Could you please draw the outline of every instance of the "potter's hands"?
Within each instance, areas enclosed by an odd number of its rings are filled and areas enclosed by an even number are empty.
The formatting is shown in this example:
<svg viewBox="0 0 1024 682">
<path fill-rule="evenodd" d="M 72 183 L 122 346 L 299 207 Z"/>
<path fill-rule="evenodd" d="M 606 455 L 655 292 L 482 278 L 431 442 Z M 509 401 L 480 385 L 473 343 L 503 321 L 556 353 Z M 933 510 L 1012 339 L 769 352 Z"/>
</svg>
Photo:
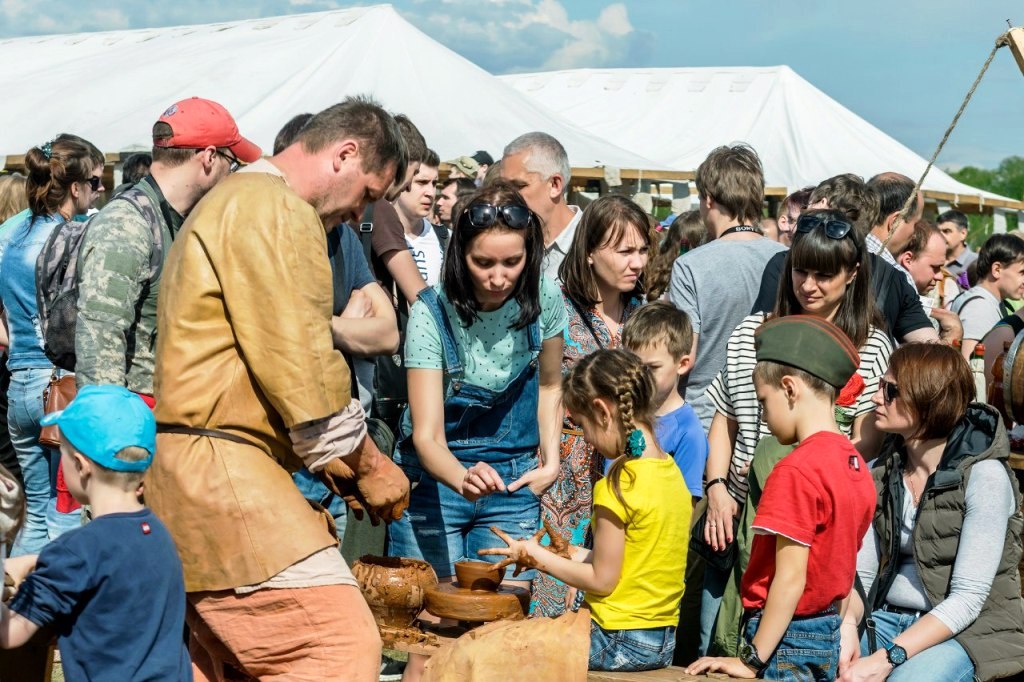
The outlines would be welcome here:
<svg viewBox="0 0 1024 682">
<path fill-rule="evenodd" d="M 708 502 L 708 510 L 706 516 L 705 526 L 703 530 L 705 541 L 716 551 L 724 550 L 727 545 L 733 541 L 733 518 L 739 513 L 739 506 L 733 497 L 728 493 L 726 484 L 717 484 L 707 489 Z"/>
<path fill-rule="evenodd" d="M 467 469 L 461 487 L 461 494 L 469 501 L 473 502 L 482 497 L 497 492 L 505 491 L 506 487 L 502 477 L 489 465 L 483 462 L 478 462 Z"/>
<path fill-rule="evenodd" d="M 343 498 L 359 518 L 364 510 L 370 514 L 371 520 L 397 521 L 409 504 L 410 487 L 408 479 L 399 467 L 395 464 L 378 449 L 370 437 L 366 436 L 355 453 L 345 457 L 332 460 L 317 474 L 327 487 Z"/>
<path fill-rule="evenodd" d="M 859 658 L 843 670 L 839 679 L 843 682 L 882 682 L 887 679 L 894 667 L 887 660 L 887 653 L 885 649 L 880 649 L 871 655 Z"/>
<path fill-rule="evenodd" d="M 854 662 L 860 658 L 860 640 L 857 623 L 843 621 L 840 627 L 840 646 L 839 673 L 843 674 Z"/>
<path fill-rule="evenodd" d="M 939 340 L 947 344 L 953 344 L 954 341 L 961 341 L 963 337 L 963 327 L 960 319 L 957 313 L 943 308 L 933 307 L 929 313 L 939 324 Z"/>
<path fill-rule="evenodd" d="M 546 549 L 558 556 L 572 560 L 570 543 L 553 529 L 547 520 L 543 520 L 543 527 L 532 536 L 522 539 L 516 540 L 500 529 L 492 526 L 491 531 L 507 544 L 507 548 L 492 548 L 479 550 L 478 554 L 482 556 L 491 555 L 499 555 L 507 557 L 498 563 L 498 567 L 503 568 L 511 564 L 517 564 L 512 577 L 516 577 L 524 570 L 537 567 L 537 561 L 532 550 L 541 548 L 540 542 L 546 533 L 550 539 L 550 544 Z"/>
<path fill-rule="evenodd" d="M 756 678 L 756 672 L 748 666 L 739 658 L 702 657 L 684 670 L 688 675 L 698 675 L 712 672 L 723 673 L 734 678 Z"/>
<path fill-rule="evenodd" d="M 508 485 L 507 489 L 509 493 L 513 493 L 525 486 L 536 496 L 539 497 L 554 483 L 558 476 L 558 469 L 554 468 L 550 470 L 540 467 L 526 473 L 515 481 Z"/>
</svg>

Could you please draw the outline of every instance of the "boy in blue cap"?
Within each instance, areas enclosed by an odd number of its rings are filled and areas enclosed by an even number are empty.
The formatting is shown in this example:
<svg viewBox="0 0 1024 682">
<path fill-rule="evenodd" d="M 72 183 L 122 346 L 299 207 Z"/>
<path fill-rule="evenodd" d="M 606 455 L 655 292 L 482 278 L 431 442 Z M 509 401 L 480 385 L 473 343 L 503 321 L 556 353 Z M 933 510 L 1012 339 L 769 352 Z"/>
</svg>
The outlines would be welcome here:
<svg viewBox="0 0 1024 682">
<path fill-rule="evenodd" d="M 39 555 L 9 560 L 5 568 L 19 586 L 10 606 L 0 606 L 0 646 L 7 649 L 23 645 L 41 628 L 50 628 L 57 635 L 65 680 L 192 680 L 191 666 L 183 639 L 185 596 L 181 564 L 171 537 L 157 517 L 139 501 L 137 492 L 155 451 L 156 427 L 152 412 L 139 397 L 121 386 L 93 385 L 84 387 L 65 410 L 43 417 L 42 425 L 57 424 L 61 433 L 61 460 L 68 488 L 77 500 L 92 507 L 93 521 L 50 542 Z"/>
</svg>

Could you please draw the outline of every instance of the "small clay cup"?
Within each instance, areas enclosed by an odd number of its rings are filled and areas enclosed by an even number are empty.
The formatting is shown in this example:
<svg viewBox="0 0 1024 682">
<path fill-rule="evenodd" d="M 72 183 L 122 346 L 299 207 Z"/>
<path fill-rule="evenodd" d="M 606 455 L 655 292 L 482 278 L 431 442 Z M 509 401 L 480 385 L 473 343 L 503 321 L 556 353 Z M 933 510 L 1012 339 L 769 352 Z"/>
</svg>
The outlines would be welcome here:
<svg viewBox="0 0 1024 682">
<path fill-rule="evenodd" d="M 505 568 L 498 568 L 496 564 L 479 561 L 464 561 L 453 564 L 459 587 L 476 591 L 483 591 L 496 592 L 505 574 Z"/>
<path fill-rule="evenodd" d="M 411 625 L 423 607 L 424 590 L 437 584 L 437 577 L 429 563 L 413 559 L 394 557 L 380 557 L 367 555 L 352 564 L 351 570 L 358 582 L 378 626 L 405 628 Z"/>
</svg>

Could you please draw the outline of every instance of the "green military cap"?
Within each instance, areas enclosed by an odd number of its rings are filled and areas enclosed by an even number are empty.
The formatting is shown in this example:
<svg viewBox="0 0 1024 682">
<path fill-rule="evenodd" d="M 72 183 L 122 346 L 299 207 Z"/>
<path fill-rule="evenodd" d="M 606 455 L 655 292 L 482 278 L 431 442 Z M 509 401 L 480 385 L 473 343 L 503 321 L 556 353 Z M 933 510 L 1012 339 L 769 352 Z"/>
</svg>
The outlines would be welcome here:
<svg viewBox="0 0 1024 682">
<path fill-rule="evenodd" d="M 756 361 L 772 361 L 799 369 L 821 379 L 836 388 L 842 389 L 860 365 L 859 353 L 849 337 L 837 326 L 819 317 L 804 315 L 792 315 L 767 321 L 755 334 Z"/>
</svg>

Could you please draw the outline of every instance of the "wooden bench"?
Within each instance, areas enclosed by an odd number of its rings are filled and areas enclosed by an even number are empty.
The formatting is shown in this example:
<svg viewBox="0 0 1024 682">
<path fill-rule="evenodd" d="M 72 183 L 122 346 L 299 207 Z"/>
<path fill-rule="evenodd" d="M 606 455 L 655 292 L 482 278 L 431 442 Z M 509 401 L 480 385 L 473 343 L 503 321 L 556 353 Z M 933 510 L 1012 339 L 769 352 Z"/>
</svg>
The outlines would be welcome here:
<svg viewBox="0 0 1024 682">
<path fill-rule="evenodd" d="M 588 681 L 599 682 L 688 682 L 710 680 L 732 680 L 736 679 L 720 673 L 712 673 L 708 675 L 690 675 L 685 673 L 683 668 L 676 667 L 657 670 L 634 673 L 608 672 L 592 671 L 588 672 Z"/>
</svg>

